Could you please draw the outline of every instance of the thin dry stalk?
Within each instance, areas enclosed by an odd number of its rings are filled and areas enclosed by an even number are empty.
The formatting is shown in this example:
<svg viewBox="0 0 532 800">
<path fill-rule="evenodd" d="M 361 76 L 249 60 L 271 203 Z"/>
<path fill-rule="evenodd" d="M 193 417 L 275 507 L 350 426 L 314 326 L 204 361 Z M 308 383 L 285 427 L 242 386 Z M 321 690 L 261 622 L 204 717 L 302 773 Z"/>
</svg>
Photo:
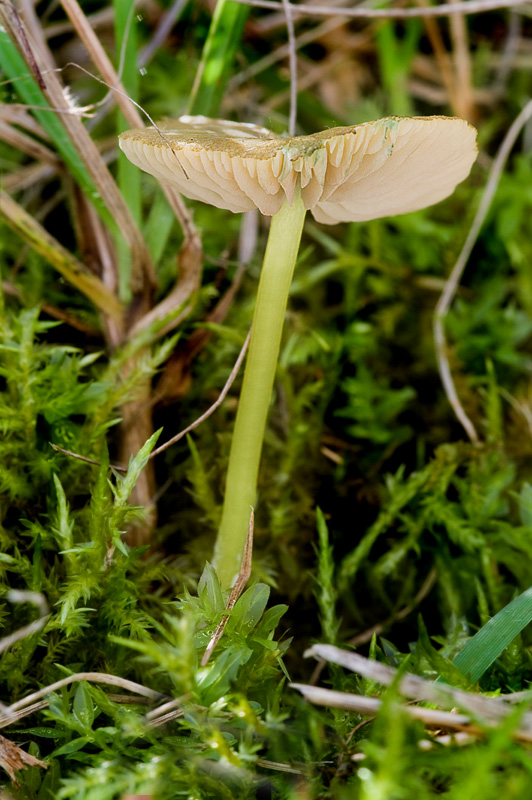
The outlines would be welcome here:
<svg viewBox="0 0 532 800">
<path fill-rule="evenodd" d="M 159 48 L 163 46 L 170 33 L 186 4 L 189 0 L 174 0 L 173 5 L 164 12 L 150 41 L 141 51 L 137 60 L 138 66 L 143 67 L 149 62 Z"/>
<path fill-rule="evenodd" d="M 461 252 L 449 276 L 435 310 L 433 329 L 438 367 L 446 395 L 457 418 L 473 443 L 479 443 L 479 437 L 475 427 L 463 407 L 457 393 L 449 362 L 447 351 L 447 343 L 444 328 L 445 319 L 455 297 L 463 272 L 488 212 L 509 155 L 521 131 L 532 115 L 532 101 L 529 101 L 511 125 L 501 145 L 493 162 L 480 204 Z"/>
<path fill-rule="evenodd" d="M 0 120 L 0 137 L 3 141 L 27 154 L 32 158 L 39 160 L 54 167 L 57 171 L 61 165 L 59 158 L 47 147 L 11 125 L 5 122 Z"/>
<path fill-rule="evenodd" d="M 451 35 L 453 46 L 453 56 L 455 75 L 455 90 L 454 97 L 457 115 L 473 122 L 476 115 L 474 101 L 472 83 L 472 67 L 465 16 L 461 15 L 453 15 L 449 17 Z M 450 2 L 456 4 L 460 0 L 450 0 Z"/>
<path fill-rule="evenodd" d="M 186 318 L 192 309 L 194 298 L 200 287 L 201 272 L 198 268 L 198 261 L 201 265 L 202 251 L 201 242 L 196 233 L 188 239 L 187 246 L 182 248 L 178 254 L 178 270 L 179 278 L 173 289 L 167 297 L 138 320 L 132 327 L 130 331 L 131 338 L 152 327 L 156 330 L 156 338 L 159 338 L 172 330 Z"/>
<path fill-rule="evenodd" d="M 163 452 L 171 446 L 179 441 L 205 421 L 222 404 L 238 373 L 243 362 L 249 343 L 251 331 L 249 331 L 245 341 L 229 377 L 216 401 L 208 408 L 206 412 L 199 417 L 191 424 L 162 445 L 151 452 L 150 459 Z"/>
<path fill-rule="evenodd" d="M 243 362 L 249 343 L 251 330 L 247 336 L 243 346 L 228 379 L 216 401 L 208 408 L 206 412 L 199 417 L 192 423 L 169 440 L 159 447 L 152 451 L 148 459 L 152 459 L 179 441 L 205 421 L 222 404 L 238 373 Z M 56 451 L 65 455 L 96 466 L 102 466 L 99 461 L 60 447 L 58 445 L 51 443 L 52 448 Z M 121 472 L 126 472 L 127 468 L 119 464 L 111 464 L 110 467 L 114 470 Z"/>
<path fill-rule="evenodd" d="M 7 593 L 7 600 L 13 603 L 30 603 L 37 606 L 40 613 L 40 617 L 27 625 L 19 629 L 12 634 L 4 637 L 0 641 L 0 653 L 12 647 L 15 643 L 28 636 L 32 635 L 43 628 L 46 622 L 48 614 L 48 606 L 45 597 L 41 593 L 28 591 L 12 590 Z"/>
<path fill-rule="evenodd" d="M 400 678 L 397 688 L 402 695 L 412 700 L 434 703 L 449 708 L 458 706 L 471 713 L 487 719 L 498 721 L 506 717 L 510 710 L 507 704 L 501 700 L 454 688 L 443 683 L 435 683 L 408 673 Z M 397 670 L 382 663 L 364 657 L 357 653 L 341 649 L 332 645 L 316 644 L 305 652 L 306 657 L 313 656 L 341 666 L 370 680 L 386 686 L 390 685 L 396 680 Z M 532 713 L 524 721 L 532 733 Z"/>
<path fill-rule="evenodd" d="M 297 98 L 298 94 L 297 81 L 297 59 L 296 44 L 294 30 L 294 25 L 290 0 L 282 0 L 283 8 L 285 16 L 288 41 L 289 68 L 290 70 L 290 100 L 289 123 L 288 129 L 290 137 L 295 135 L 297 116 Z"/>
<path fill-rule="evenodd" d="M 404 674 L 397 680 L 397 670 L 379 662 L 365 658 L 354 652 L 346 651 L 331 645 L 316 644 L 305 652 L 305 656 L 313 656 L 344 667 L 368 679 L 387 686 L 397 681 L 397 690 L 404 696 L 419 702 L 427 702 L 453 708 L 457 706 L 469 712 L 475 719 L 465 714 L 401 705 L 403 711 L 430 727 L 442 727 L 454 730 L 464 730 L 477 735 L 482 734 L 481 727 L 494 727 L 513 713 L 512 707 L 501 698 L 493 698 L 453 688 L 445 684 L 434 683 L 411 674 Z M 299 690 L 307 699 L 316 704 L 344 709 L 371 716 L 377 715 L 382 702 L 377 698 L 329 690 L 304 684 L 291 684 L 292 688 Z M 513 737 L 521 741 L 532 742 L 532 712 L 525 712 L 521 717 L 519 729 L 513 732 Z"/>
<path fill-rule="evenodd" d="M 0 104 L 0 118 L 3 122 L 21 127 L 42 139 L 49 141 L 49 137 L 38 121 L 31 115 L 27 109 L 16 104 Z"/>
<path fill-rule="evenodd" d="M 350 8 L 342 8 L 338 6 L 318 6 L 302 3 L 293 6 L 293 13 L 300 15 L 323 16 L 341 15 L 352 18 L 383 19 L 405 19 L 423 17 L 435 17 L 470 14 L 487 12 L 503 8 L 512 8 L 527 4 L 529 0 L 465 0 L 464 2 L 444 3 L 422 9 L 406 8 L 377 9 L 364 7 Z M 282 3 L 275 0 L 234 0 L 246 5 L 276 10 L 282 9 Z"/>
<path fill-rule="evenodd" d="M 229 91 L 233 90 L 245 83 L 255 76 L 282 60 L 289 56 L 290 50 L 288 42 L 286 45 L 279 46 L 272 52 L 256 61 L 244 70 L 231 78 L 229 85 Z M 312 29 L 303 33 L 295 39 L 295 46 L 296 52 L 305 46 L 336 30 L 343 25 L 345 25 L 345 18 L 341 17 L 334 17 L 328 20 Z M 363 41 L 367 38 L 365 35 L 361 33 L 360 40 Z"/>
<path fill-rule="evenodd" d="M 382 701 L 376 698 L 371 698 L 302 684 L 292 683 L 290 687 L 300 691 L 306 699 L 315 704 L 328 707 L 344 709 L 356 713 L 373 717 L 377 715 L 382 706 Z M 397 704 L 398 708 L 407 715 L 422 722 L 427 728 L 441 728 L 466 732 L 477 737 L 485 735 L 481 727 L 472 721 L 469 716 L 452 712 L 448 712 L 420 707 Z M 511 734 L 515 740 L 532 743 L 532 731 L 519 728 Z M 487 728 L 496 726 L 494 721 L 483 723 Z"/>
<path fill-rule="evenodd" d="M 118 686 L 128 691 L 148 698 L 154 701 L 168 698 L 156 691 L 135 682 L 106 673 L 82 672 L 64 678 L 45 687 L 6 707 L 4 715 L 0 717 L 0 729 L 12 723 L 14 714 L 30 706 L 47 695 L 75 682 L 83 681 L 99 683 L 107 685 Z"/>
<path fill-rule="evenodd" d="M 151 326 L 157 327 L 155 338 L 159 338 L 172 329 L 189 313 L 201 281 L 202 265 L 202 247 L 191 218 L 180 196 L 171 187 L 162 187 L 183 230 L 185 238 L 179 256 L 180 267 L 178 283 L 173 291 L 161 304 L 150 310 L 152 289 L 156 281 L 147 248 L 136 227 L 129 226 L 130 213 L 115 184 L 102 188 L 102 175 L 91 174 L 104 200 L 132 248 L 131 288 L 136 298 L 133 311 L 126 320 L 128 339 Z M 62 6 L 125 117 L 132 127 L 142 127 L 143 121 L 136 106 L 128 97 L 111 62 L 76 0 L 62 0 Z M 147 381 L 135 400 L 122 406 L 120 459 L 126 463 L 132 453 L 136 453 L 153 432 L 150 397 L 152 385 Z M 155 476 L 151 465 L 143 472 L 132 493 L 131 503 L 147 508 L 146 520 L 131 529 L 128 535 L 130 544 L 139 545 L 148 543 L 156 523 L 156 512 L 153 502 L 155 491 Z M 105 238 L 100 236 L 97 242 L 97 251 L 101 259 L 105 283 L 114 287 L 117 283 L 116 261 L 109 252 Z M 86 138 L 90 140 L 79 120 L 63 122 L 79 151 L 77 136 L 82 137 L 81 128 Z M 49 97 L 53 107 L 60 108 L 60 102 L 57 96 L 57 77 L 53 73 L 48 80 L 56 89 Z M 108 329 L 110 342 L 117 344 L 121 334 L 111 325 Z M 116 214 L 114 202 L 118 197 L 124 214 Z M 41 32 L 40 48 L 46 50 L 46 43 Z M 92 158 L 85 162 L 91 172 Z M 125 370 L 134 369 L 133 362 Z"/>
<path fill-rule="evenodd" d="M 451 60 L 444 43 L 441 32 L 435 19 L 430 17 L 425 17 L 423 20 L 424 27 L 431 44 L 438 67 L 441 80 L 447 92 L 449 104 L 458 115 L 457 108 L 456 88 L 453 69 Z M 429 7 L 427 0 L 416 0 L 419 6 L 423 8 Z"/>
</svg>

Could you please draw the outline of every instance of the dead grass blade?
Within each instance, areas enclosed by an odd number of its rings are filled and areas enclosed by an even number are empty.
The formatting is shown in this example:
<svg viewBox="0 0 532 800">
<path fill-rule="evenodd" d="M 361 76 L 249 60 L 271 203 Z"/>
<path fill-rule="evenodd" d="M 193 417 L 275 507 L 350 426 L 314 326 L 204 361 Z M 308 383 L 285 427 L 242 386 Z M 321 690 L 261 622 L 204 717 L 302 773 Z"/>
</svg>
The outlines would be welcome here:
<svg viewBox="0 0 532 800">
<path fill-rule="evenodd" d="M 53 111 L 58 112 L 58 117 L 93 181 L 102 200 L 110 212 L 131 251 L 132 256 L 131 289 L 134 295 L 145 294 L 156 282 L 150 255 L 143 238 L 132 217 L 128 207 L 97 148 L 76 112 L 76 108 L 67 98 L 56 71 L 47 73 L 42 90 Z M 28 37 L 24 40 L 20 29 L 13 21 L 18 17 L 12 6 L 0 4 L 0 19 L 29 67 L 33 71 L 33 63 L 28 54 L 28 45 L 35 65 L 47 64 L 49 52 L 43 35 L 38 26 L 34 29 L 38 40 Z M 24 2 L 25 17 L 29 20 L 35 18 L 35 12 L 32 4 Z"/>
<path fill-rule="evenodd" d="M 306 651 L 305 656 L 313 656 L 344 667 L 368 679 L 387 686 L 397 681 L 397 689 L 400 694 L 415 701 L 432 703 L 452 708 L 456 706 L 467 711 L 469 715 L 410 706 L 400 706 L 403 711 L 430 727 L 442 727 L 454 730 L 466 730 L 477 735 L 482 733 L 481 727 L 495 727 L 513 713 L 513 706 L 501 698 L 492 698 L 476 693 L 463 691 L 447 685 L 432 682 L 408 673 L 397 678 L 397 670 L 381 663 L 331 645 L 317 644 Z M 321 705 L 344 709 L 367 715 L 375 715 L 381 707 L 381 701 L 377 698 L 334 691 L 304 684 L 290 684 L 312 702 Z M 526 712 L 521 716 L 519 729 L 513 732 L 513 737 L 521 741 L 532 742 L 532 712 Z"/>
<path fill-rule="evenodd" d="M 8 774 L 15 788 L 19 786 L 15 773 L 20 770 L 32 766 L 36 766 L 47 769 L 49 765 L 45 762 L 27 753 L 9 740 L 0 735 L 0 765 Z"/>
<path fill-rule="evenodd" d="M 0 189 L 0 215 L 13 230 L 24 239 L 27 244 L 47 260 L 65 279 L 90 299 L 101 312 L 120 323 L 123 316 L 123 306 L 114 294 L 104 284 L 97 276 L 86 271 L 85 266 L 79 261 L 50 234 L 29 214 L 6 193 Z"/>
<path fill-rule="evenodd" d="M 81 40 L 84 44 L 93 62 L 107 85 L 112 89 L 115 101 L 128 123 L 133 127 L 144 127 L 144 120 L 136 106 L 129 98 L 108 56 L 82 10 L 77 0 L 61 0 L 61 4 Z M 197 235 L 192 219 L 179 194 L 170 187 L 163 186 L 163 190 L 181 226 L 186 238 Z"/>
<path fill-rule="evenodd" d="M 371 717 L 377 715 L 382 706 L 382 702 L 378 699 L 311 686 L 293 683 L 290 687 L 300 691 L 305 698 L 314 704 L 334 708 L 338 708 Z M 480 725 L 473 722 L 467 715 L 420 707 L 398 704 L 401 711 L 411 717 L 420 721 L 428 728 L 441 728 L 466 732 L 477 737 L 485 734 Z M 532 731 L 519 728 L 513 732 L 513 739 L 525 742 L 532 742 Z M 485 727 L 494 727 L 494 721 L 485 722 Z"/>
<path fill-rule="evenodd" d="M 17 148 L 31 157 L 46 164 L 51 165 L 57 170 L 61 167 L 60 159 L 46 146 L 11 125 L 0 119 L 0 139 L 13 147 Z"/>
</svg>

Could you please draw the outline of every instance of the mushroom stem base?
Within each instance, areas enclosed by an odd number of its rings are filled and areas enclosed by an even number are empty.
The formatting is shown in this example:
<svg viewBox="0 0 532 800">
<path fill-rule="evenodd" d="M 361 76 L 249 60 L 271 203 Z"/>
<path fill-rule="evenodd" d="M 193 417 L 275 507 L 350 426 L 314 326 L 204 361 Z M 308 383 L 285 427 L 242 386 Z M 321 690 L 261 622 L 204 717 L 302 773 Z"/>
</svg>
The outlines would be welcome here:
<svg viewBox="0 0 532 800">
<path fill-rule="evenodd" d="M 213 562 L 224 590 L 232 586 L 239 573 L 251 515 L 251 507 L 255 505 L 259 465 L 266 422 L 276 370 L 288 297 L 304 222 L 305 208 L 298 192 L 290 206 L 286 203 L 272 219 L 258 290 L 249 349 L 230 453 L 222 518 L 216 543 Z"/>
</svg>

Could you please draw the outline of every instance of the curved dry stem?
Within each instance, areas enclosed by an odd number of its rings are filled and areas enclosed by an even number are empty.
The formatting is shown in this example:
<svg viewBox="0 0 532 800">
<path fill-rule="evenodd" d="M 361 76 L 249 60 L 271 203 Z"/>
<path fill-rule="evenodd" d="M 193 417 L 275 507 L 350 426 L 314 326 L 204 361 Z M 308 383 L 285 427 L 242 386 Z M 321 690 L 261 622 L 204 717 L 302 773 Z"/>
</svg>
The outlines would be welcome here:
<svg viewBox="0 0 532 800">
<path fill-rule="evenodd" d="M 526 123 L 532 116 L 532 101 L 529 101 L 516 118 L 507 133 L 495 157 L 480 204 L 461 252 L 450 274 L 435 310 L 433 327 L 438 368 L 447 397 L 458 419 L 471 440 L 475 444 L 479 442 L 479 437 L 474 425 L 466 413 L 459 399 L 451 371 L 447 354 L 447 344 L 444 329 L 444 322 L 454 298 L 465 267 L 488 212 L 506 162 L 518 136 Z"/>
</svg>

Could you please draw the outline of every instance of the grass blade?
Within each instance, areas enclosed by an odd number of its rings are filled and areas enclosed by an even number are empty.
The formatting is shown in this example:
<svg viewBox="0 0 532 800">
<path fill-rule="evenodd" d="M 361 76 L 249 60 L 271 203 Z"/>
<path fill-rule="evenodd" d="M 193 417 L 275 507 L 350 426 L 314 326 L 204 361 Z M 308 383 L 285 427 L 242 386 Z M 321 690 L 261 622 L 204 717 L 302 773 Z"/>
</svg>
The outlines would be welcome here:
<svg viewBox="0 0 532 800">
<path fill-rule="evenodd" d="M 120 53 L 120 62 L 122 69 L 122 80 L 125 90 L 130 98 L 134 101 L 138 101 L 138 70 L 136 62 L 137 51 L 136 42 L 136 19 L 133 6 L 129 0 L 113 0 L 117 61 Z M 118 156 L 118 169 L 117 180 L 119 188 L 126 202 L 137 225 L 141 223 L 141 171 L 127 159 L 120 150 Z M 117 241 L 118 267 L 120 279 L 120 290 L 123 300 L 127 296 L 131 270 L 131 255 L 123 240 L 118 236 Z M 127 130 L 129 125 L 123 114 L 118 109 L 117 116 L 117 134 Z"/>
<path fill-rule="evenodd" d="M 208 36 L 202 54 L 201 60 L 191 96 L 188 113 L 193 114 L 202 114 L 208 116 L 217 116 L 219 109 L 233 65 L 234 58 L 240 43 L 243 30 L 249 11 L 247 6 L 228 0 L 218 0 L 212 20 Z"/>
<path fill-rule="evenodd" d="M 472 683 L 476 683 L 510 643 L 532 620 L 532 587 L 513 600 L 484 625 L 472 639 L 471 638 L 454 660 L 454 664 L 469 678 Z"/>
</svg>

